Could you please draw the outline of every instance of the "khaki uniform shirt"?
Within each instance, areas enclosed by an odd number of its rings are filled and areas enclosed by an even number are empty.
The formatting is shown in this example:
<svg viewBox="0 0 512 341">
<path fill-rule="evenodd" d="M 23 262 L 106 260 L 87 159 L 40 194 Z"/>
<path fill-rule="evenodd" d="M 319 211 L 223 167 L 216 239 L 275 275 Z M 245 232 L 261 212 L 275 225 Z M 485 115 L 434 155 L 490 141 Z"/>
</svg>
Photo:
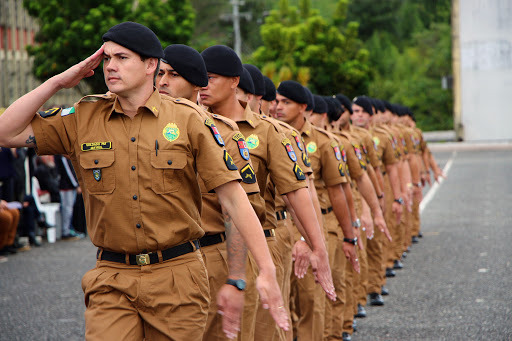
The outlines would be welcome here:
<svg viewBox="0 0 512 341">
<path fill-rule="evenodd" d="M 367 162 L 371 164 L 374 167 L 380 167 L 382 163 L 379 158 L 377 154 L 377 149 L 370 133 L 368 130 L 360 127 L 352 126 L 352 132 L 358 136 L 362 144 L 363 151 L 367 158 Z"/>
<path fill-rule="evenodd" d="M 132 120 L 125 115 L 115 94 L 86 96 L 72 108 L 57 110 L 49 117 L 35 116 L 32 123 L 36 138 L 39 154 L 63 154 L 69 156 L 76 171 L 83 193 L 89 235 L 94 245 L 111 251 L 133 254 L 152 252 L 165 249 L 201 237 L 204 233 L 200 225 L 201 198 L 197 175 L 201 176 L 208 191 L 233 180 L 240 181 L 239 171 L 232 170 L 230 158 L 225 149 L 207 125 L 199 107 L 187 100 L 162 96 L 155 90 L 143 107 L 138 107 L 138 113 Z"/>
<path fill-rule="evenodd" d="M 377 150 L 377 155 L 381 161 L 384 166 L 393 164 L 398 162 L 396 151 L 392 137 L 387 131 L 379 127 L 374 127 L 371 131 L 373 138 L 374 144 Z M 386 172 L 386 168 L 381 169 L 384 175 Z"/>
<path fill-rule="evenodd" d="M 250 154 L 246 144 L 244 136 L 239 132 L 236 123 L 228 118 L 215 114 L 210 113 L 205 111 L 206 119 L 210 118 L 215 128 L 222 138 L 228 153 L 232 158 L 242 178 L 241 186 L 249 196 L 259 193 L 259 189 L 253 167 L 250 158 Z M 202 223 L 202 227 L 206 234 L 217 234 L 225 231 L 224 217 L 220 203 L 216 194 L 208 191 L 202 179 L 199 179 L 203 204 L 203 208 L 201 216 Z M 264 216 L 263 207 L 260 200 L 260 205 L 253 205 L 254 210 L 259 217 Z"/>
</svg>

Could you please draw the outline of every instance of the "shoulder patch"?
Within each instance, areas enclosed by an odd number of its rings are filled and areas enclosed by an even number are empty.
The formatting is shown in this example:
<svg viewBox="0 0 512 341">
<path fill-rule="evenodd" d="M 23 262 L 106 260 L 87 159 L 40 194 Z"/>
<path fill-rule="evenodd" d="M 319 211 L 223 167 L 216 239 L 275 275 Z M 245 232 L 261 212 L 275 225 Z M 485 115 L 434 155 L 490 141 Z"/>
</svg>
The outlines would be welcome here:
<svg viewBox="0 0 512 341">
<path fill-rule="evenodd" d="M 306 152 L 303 152 L 302 155 L 302 160 L 304 164 L 306 167 L 310 167 L 311 166 L 311 162 Z"/>
<path fill-rule="evenodd" d="M 248 148 L 250 149 L 254 149 L 258 147 L 259 145 L 259 139 L 257 135 L 253 134 L 252 134 L 248 136 L 246 140 Z"/>
<path fill-rule="evenodd" d="M 238 169 L 235 164 L 232 158 L 226 150 L 224 150 L 224 160 L 226 165 L 229 170 L 233 171 Z"/>
<path fill-rule="evenodd" d="M 313 141 L 312 141 L 308 143 L 306 147 L 308 153 L 315 153 L 317 150 L 317 144 Z"/>
<path fill-rule="evenodd" d="M 338 169 L 339 169 L 340 176 L 343 176 L 341 177 L 345 176 L 344 170 L 343 163 L 339 163 Z"/>
<path fill-rule="evenodd" d="M 248 184 L 252 184 L 256 182 L 256 176 L 254 170 L 250 164 L 248 163 L 241 169 L 240 173 L 243 182 Z"/>
<path fill-rule="evenodd" d="M 341 149 L 341 157 L 344 163 L 345 162 L 346 164 L 347 160 L 347 155 L 345 150 L 342 144 Z"/>
<path fill-rule="evenodd" d="M 215 139 L 215 140 L 219 146 L 223 146 L 225 145 L 221 135 L 220 134 L 212 119 L 210 118 L 209 118 L 205 120 L 204 124 L 209 127 L 212 134 Z"/>
<path fill-rule="evenodd" d="M 298 161 L 297 160 L 297 158 L 292 146 L 291 147 L 291 142 L 288 138 L 284 138 L 281 142 L 284 146 L 287 152 L 290 159 L 294 162 Z"/>
<path fill-rule="evenodd" d="M 342 157 L 338 144 L 334 141 L 332 141 L 331 144 L 331 146 L 333 149 L 336 159 L 339 161 L 343 158 Z"/>
<path fill-rule="evenodd" d="M 303 147 L 302 142 L 300 137 L 295 130 L 292 130 L 292 135 L 295 140 L 296 144 L 300 151 L 303 151 Z"/>
<path fill-rule="evenodd" d="M 235 142 L 236 140 L 239 151 L 243 159 L 247 161 L 250 159 L 250 155 L 248 147 L 246 142 L 242 133 L 238 132 L 232 137 Z"/>
<path fill-rule="evenodd" d="M 293 169 L 293 171 L 296 176 L 297 180 L 305 180 L 306 178 L 306 177 L 303 171 L 297 163 L 295 163 Z"/>
<path fill-rule="evenodd" d="M 39 115 L 43 118 L 51 117 L 54 116 L 62 110 L 62 109 L 58 107 L 56 108 L 52 108 L 45 111 L 43 111 L 39 112 Z"/>
<path fill-rule="evenodd" d="M 68 107 L 70 108 L 66 108 L 62 110 L 61 115 L 63 117 L 68 115 L 76 113 L 75 112 L 75 108 L 73 107 Z"/>
</svg>

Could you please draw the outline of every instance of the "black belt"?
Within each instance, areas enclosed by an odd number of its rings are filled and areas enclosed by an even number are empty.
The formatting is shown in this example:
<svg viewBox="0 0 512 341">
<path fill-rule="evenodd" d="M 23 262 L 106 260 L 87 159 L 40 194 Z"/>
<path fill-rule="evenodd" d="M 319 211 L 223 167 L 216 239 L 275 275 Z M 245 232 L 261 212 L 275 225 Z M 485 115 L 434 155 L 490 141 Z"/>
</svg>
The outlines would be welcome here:
<svg viewBox="0 0 512 341">
<path fill-rule="evenodd" d="M 193 241 L 184 243 L 161 251 L 163 262 L 177 257 L 194 251 L 200 248 L 198 239 Z M 135 255 L 129 254 L 128 256 L 130 265 L 147 265 L 157 263 L 159 262 L 158 252 L 153 252 L 151 253 Z M 104 250 L 98 249 L 97 255 L 97 259 L 126 264 L 126 254 Z"/>
<path fill-rule="evenodd" d="M 332 207 L 328 207 L 327 209 L 321 209 L 321 213 L 325 215 L 326 214 L 330 213 L 333 209 Z"/>
<path fill-rule="evenodd" d="M 265 237 L 275 237 L 275 230 L 273 229 L 267 229 L 269 230 L 264 230 L 264 233 Z"/>
<path fill-rule="evenodd" d="M 277 220 L 282 220 L 287 219 L 287 212 L 286 210 L 282 210 L 280 211 L 276 211 L 276 216 Z"/>
<path fill-rule="evenodd" d="M 224 232 L 212 235 L 206 235 L 199 239 L 199 244 L 203 247 L 209 246 L 221 243 L 225 241 L 226 240 L 226 236 Z"/>
</svg>

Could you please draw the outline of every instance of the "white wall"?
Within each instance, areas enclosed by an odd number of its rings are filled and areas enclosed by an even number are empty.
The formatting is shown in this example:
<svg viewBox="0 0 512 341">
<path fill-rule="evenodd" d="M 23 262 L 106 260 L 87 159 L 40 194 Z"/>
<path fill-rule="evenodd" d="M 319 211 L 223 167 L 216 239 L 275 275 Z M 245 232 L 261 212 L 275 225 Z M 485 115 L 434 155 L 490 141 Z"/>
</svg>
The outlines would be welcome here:
<svg viewBox="0 0 512 341">
<path fill-rule="evenodd" d="M 512 0 L 459 0 L 460 18 L 460 56 L 461 78 L 461 104 L 462 122 L 464 129 L 464 139 L 468 141 L 485 140 L 512 140 Z"/>
</svg>

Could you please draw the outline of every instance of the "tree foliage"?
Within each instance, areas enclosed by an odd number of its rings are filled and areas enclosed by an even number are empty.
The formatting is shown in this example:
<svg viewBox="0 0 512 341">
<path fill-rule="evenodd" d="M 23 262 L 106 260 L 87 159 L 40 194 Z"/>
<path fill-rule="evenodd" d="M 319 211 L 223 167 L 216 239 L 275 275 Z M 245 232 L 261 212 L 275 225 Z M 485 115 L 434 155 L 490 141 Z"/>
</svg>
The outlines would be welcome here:
<svg viewBox="0 0 512 341">
<path fill-rule="evenodd" d="M 195 20 L 195 13 L 188 0 L 169 0 L 165 1 L 157 0 L 115 0 L 106 2 L 99 0 L 66 1 L 50 0 L 24 0 L 23 4 L 31 16 L 37 18 L 40 26 L 35 38 L 37 45 L 28 47 L 28 53 L 34 57 L 33 71 L 36 77 L 43 81 L 61 72 L 92 54 L 102 43 L 102 35 L 111 27 L 123 21 L 134 21 L 150 27 L 158 36 L 164 47 L 172 43 L 187 43 L 192 34 Z M 95 76 L 85 79 L 92 91 L 98 93 L 106 91 L 101 67 L 96 70 Z"/>
<path fill-rule="evenodd" d="M 338 8 L 330 22 L 320 16 L 318 10 L 312 8 L 310 0 L 300 0 L 298 7 L 289 5 L 288 0 L 280 0 L 277 9 L 271 11 L 265 22 L 260 28 L 263 45 L 256 50 L 252 56 L 252 61 L 261 68 L 263 72 L 277 83 L 284 80 L 293 78 L 308 86 L 315 92 L 323 94 L 332 94 L 338 92 L 352 93 L 366 91 L 369 79 L 368 52 L 358 38 L 358 23 L 350 22 L 345 25 L 341 25 L 346 11 L 347 0 L 338 0 Z"/>
</svg>

